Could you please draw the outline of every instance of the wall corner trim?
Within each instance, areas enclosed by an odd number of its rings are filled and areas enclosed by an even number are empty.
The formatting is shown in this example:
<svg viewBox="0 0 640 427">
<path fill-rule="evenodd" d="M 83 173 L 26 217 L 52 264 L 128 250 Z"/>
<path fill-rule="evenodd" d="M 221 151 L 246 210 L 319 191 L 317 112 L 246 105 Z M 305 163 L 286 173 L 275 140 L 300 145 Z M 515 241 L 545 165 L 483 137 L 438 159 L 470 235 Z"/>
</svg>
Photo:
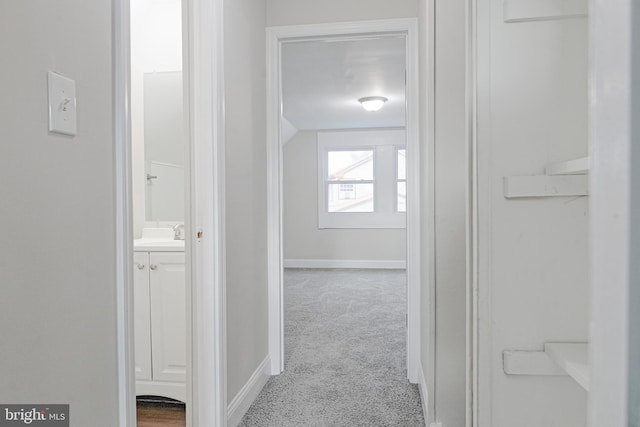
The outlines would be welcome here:
<svg viewBox="0 0 640 427">
<path fill-rule="evenodd" d="M 271 363 L 270 356 L 267 356 L 256 369 L 247 382 L 228 405 L 228 416 L 227 427 L 237 427 L 252 404 L 258 396 L 270 377 L 271 367 Z"/>
</svg>

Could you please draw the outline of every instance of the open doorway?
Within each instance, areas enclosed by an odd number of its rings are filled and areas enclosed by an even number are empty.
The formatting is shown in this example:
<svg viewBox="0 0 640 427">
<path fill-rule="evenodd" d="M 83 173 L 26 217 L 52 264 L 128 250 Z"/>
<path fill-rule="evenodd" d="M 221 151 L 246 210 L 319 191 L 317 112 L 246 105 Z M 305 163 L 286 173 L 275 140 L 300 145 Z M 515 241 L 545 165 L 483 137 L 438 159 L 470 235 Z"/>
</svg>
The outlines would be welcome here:
<svg viewBox="0 0 640 427">
<path fill-rule="evenodd" d="M 267 386 L 276 389 L 275 382 L 287 383 L 287 392 L 273 405 L 294 405 L 303 413 L 307 407 L 321 423 L 334 424 L 353 416 L 374 426 L 386 419 L 404 425 L 423 425 L 418 388 L 407 383 L 406 350 L 407 281 L 406 276 L 406 115 L 405 90 L 406 44 L 404 35 L 392 34 L 321 40 L 287 42 L 282 45 L 283 122 L 289 131 L 283 139 L 283 293 L 285 370 Z M 344 396 L 340 401 L 325 400 L 322 411 L 309 408 L 308 401 L 320 401 L 330 393 Z M 390 409 L 386 403 L 389 395 L 401 396 Z M 350 397 L 354 403 L 345 406 Z"/>
<path fill-rule="evenodd" d="M 186 425 L 224 425 L 227 416 L 225 331 L 226 304 L 224 294 L 224 222 L 222 212 L 224 195 L 223 178 L 224 164 L 223 67 L 222 0 L 182 0 L 180 9 L 174 10 L 173 15 L 183 22 L 179 33 L 184 76 L 183 88 L 186 138 L 184 244 L 184 273 L 176 274 L 185 281 L 185 328 L 175 326 L 172 331 L 185 334 L 186 346 L 175 345 L 176 354 L 186 347 L 186 370 L 179 362 L 177 371 L 186 371 L 184 383 L 178 399 L 184 395 L 186 402 Z M 133 241 L 135 237 L 132 205 L 133 181 L 131 127 L 132 118 L 130 77 L 132 73 L 131 0 L 119 0 L 114 3 L 114 122 L 116 166 L 116 195 L 118 342 L 118 363 L 119 417 L 121 425 L 135 425 L 136 413 L 135 322 L 133 273 L 139 270 L 134 260 Z M 170 3 L 158 1 L 160 5 Z"/>
<path fill-rule="evenodd" d="M 406 376 L 412 383 L 418 380 L 417 364 L 419 344 L 419 239 L 418 142 L 416 21 L 411 19 L 368 22 L 327 24 L 290 27 L 273 27 L 268 29 L 268 69 L 269 184 L 269 201 L 270 351 L 273 375 L 285 370 L 284 317 L 286 267 L 404 267 L 403 259 L 406 255 L 407 280 L 406 293 Z M 347 95 L 349 99 L 306 99 L 288 109 L 285 57 L 290 50 L 302 49 L 315 44 L 322 49 L 333 45 L 343 52 L 334 57 L 311 53 L 321 61 L 350 64 L 351 69 L 341 70 L 343 96 Z M 384 93 L 384 75 L 377 75 L 379 85 L 365 88 L 354 71 L 359 67 L 375 67 L 376 57 L 361 56 L 363 44 L 378 42 L 390 49 L 396 43 L 400 45 L 399 56 L 390 61 L 400 65 L 400 93 Z M 313 212 L 306 214 L 308 235 L 287 228 L 287 203 L 295 198 L 285 196 L 290 188 L 283 182 L 288 157 L 294 158 L 294 168 L 314 182 L 312 190 L 301 189 L 302 179 L 292 179 L 300 197 L 306 197 L 310 202 L 297 205 Z M 348 256 L 336 256 L 336 250 L 345 250 L 354 239 L 344 235 L 373 228 L 376 223 L 385 236 L 377 236 L 377 243 L 364 244 L 366 251 L 380 245 L 388 253 L 374 257 L 371 252 L 358 263 Z M 358 99 L 371 96 L 384 97 L 391 113 L 397 108 L 402 118 L 400 122 L 363 122 L 377 114 L 363 111 Z M 295 115 L 302 111 L 305 103 L 314 106 L 322 105 L 333 114 L 331 125 L 303 122 L 320 118 L 320 114 L 306 111 L 299 120 Z M 295 241 L 306 247 L 307 252 L 298 259 L 289 249 Z M 321 250 L 320 246 L 333 251 L 333 255 L 312 255 L 312 250 Z M 354 107 L 361 120 L 350 118 L 344 107 Z M 333 82 L 315 87 L 317 93 L 327 93 Z M 303 165 L 298 161 L 306 157 L 312 163 Z M 393 232 L 401 236 L 392 243 Z M 406 162 L 405 175 L 399 164 Z M 298 149 L 299 153 L 289 156 L 288 152 Z M 280 105 L 284 105 L 284 115 L 280 114 Z M 354 90 L 352 94 L 345 94 L 345 89 Z"/>
<path fill-rule="evenodd" d="M 187 198 L 187 185 L 189 181 L 188 88 L 183 51 L 183 0 L 130 0 L 131 95 L 131 119 L 133 223 L 133 302 L 135 365 L 135 389 L 138 426 L 159 425 L 170 422 L 174 425 L 186 425 L 187 385 L 187 300 L 188 295 L 187 262 L 185 222 L 190 209 Z"/>
</svg>

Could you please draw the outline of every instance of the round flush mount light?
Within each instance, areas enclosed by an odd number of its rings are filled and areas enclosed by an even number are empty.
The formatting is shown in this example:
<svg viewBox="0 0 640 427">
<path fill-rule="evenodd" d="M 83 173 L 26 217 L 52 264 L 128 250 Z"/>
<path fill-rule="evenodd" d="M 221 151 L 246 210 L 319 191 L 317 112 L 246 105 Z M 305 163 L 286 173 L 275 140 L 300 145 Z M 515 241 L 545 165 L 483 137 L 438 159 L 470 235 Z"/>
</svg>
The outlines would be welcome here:
<svg viewBox="0 0 640 427">
<path fill-rule="evenodd" d="M 365 97 L 358 99 L 358 101 L 366 111 L 379 111 L 388 100 L 386 97 L 378 96 L 371 96 L 369 97 Z"/>
</svg>

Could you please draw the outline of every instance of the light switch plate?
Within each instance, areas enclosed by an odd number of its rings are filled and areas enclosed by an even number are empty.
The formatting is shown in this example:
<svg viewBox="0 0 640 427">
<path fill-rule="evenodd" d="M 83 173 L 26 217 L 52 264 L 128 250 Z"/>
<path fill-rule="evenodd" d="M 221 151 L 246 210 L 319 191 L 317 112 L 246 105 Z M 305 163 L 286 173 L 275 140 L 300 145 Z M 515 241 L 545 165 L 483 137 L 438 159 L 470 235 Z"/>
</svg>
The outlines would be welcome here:
<svg viewBox="0 0 640 427">
<path fill-rule="evenodd" d="M 76 102 L 76 94 L 75 81 L 54 72 L 48 70 L 49 131 L 73 136 L 77 135 Z"/>
</svg>

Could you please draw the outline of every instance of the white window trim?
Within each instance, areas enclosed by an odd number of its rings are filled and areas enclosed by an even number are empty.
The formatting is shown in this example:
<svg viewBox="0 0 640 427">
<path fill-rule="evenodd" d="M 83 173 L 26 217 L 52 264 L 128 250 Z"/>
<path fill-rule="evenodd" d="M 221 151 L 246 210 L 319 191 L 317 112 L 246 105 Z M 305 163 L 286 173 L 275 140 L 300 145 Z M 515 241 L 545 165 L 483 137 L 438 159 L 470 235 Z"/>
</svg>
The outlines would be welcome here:
<svg viewBox="0 0 640 427">
<path fill-rule="evenodd" d="M 396 212 L 406 214 L 406 199 L 405 202 L 405 210 L 403 211 L 398 210 L 398 183 L 405 183 L 405 198 L 406 195 L 407 172 L 405 167 L 405 178 L 399 178 L 398 162 L 399 154 L 399 150 L 405 150 L 405 162 L 406 160 L 406 146 L 395 146 L 395 153 L 394 155 L 396 160 L 394 163 L 394 172 L 396 197 L 394 198 Z"/>
<path fill-rule="evenodd" d="M 344 131 L 318 132 L 318 229 L 343 228 L 406 228 L 406 212 L 397 212 L 397 167 L 396 162 L 382 162 L 376 151 L 388 147 L 393 150 L 394 158 L 399 148 L 406 148 L 406 130 L 395 129 L 388 130 Z M 328 152 L 340 150 L 356 150 L 358 149 L 374 149 L 374 208 L 376 212 L 369 213 L 343 212 L 327 212 L 327 188 L 325 178 L 328 165 Z M 379 197 L 382 192 L 395 195 L 393 197 Z M 375 178 L 385 176 L 382 180 Z M 385 190 L 384 185 L 390 186 Z"/>
</svg>

